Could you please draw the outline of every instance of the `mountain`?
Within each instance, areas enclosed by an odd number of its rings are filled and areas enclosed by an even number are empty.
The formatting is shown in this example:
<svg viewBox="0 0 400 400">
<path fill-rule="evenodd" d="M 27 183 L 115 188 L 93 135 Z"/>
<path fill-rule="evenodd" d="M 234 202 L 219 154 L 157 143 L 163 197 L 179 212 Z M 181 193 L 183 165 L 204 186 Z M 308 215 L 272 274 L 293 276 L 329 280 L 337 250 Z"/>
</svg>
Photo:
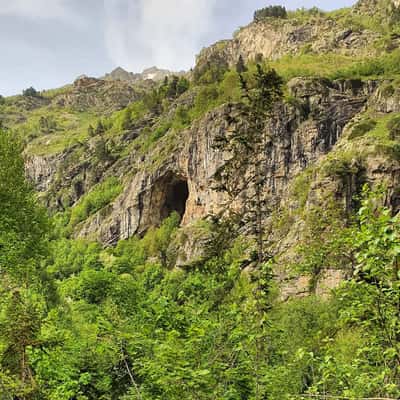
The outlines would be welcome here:
<svg viewBox="0 0 400 400">
<path fill-rule="evenodd" d="M 80 77 L 73 83 L 60 89 L 3 99 L 0 103 L 0 125 L 22 141 L 26 174 L 40 202 L 52 215 L 49 256 L 40 258 L 37 275 L 44 283 L 37 309 L 27 299 L 26 315 L 44 316 L 35 339 L 24 344 L 32 366 L 24 371 L 7 350 L 10 339 L 0 337 L 0 367 L 0 387 L 9 387 L 14 398 L 23 398 L 14 382 L 20 381 L 41 399 L 216 399 L 399 398 L 400 328 L 398 318 L 399 281 L 400 141 L 400 7 L 398 0 L 362 0 L 352 7 L 325 13 L 317 8 L 288 11 L 280 6 L 270 6 L 257 12 L 253 21 L 238 30 L 231 39 L 217 42 L 201 51 L 191 72 L 175 73 L 153 67 L 136 74 L 118 68 L 101 78 Z M 26 284 L 10 291 L 10 316 L 17 300 Z M 0 256 L 4 244 L 12 234 L 0 238 Z M 0 160 L 9 159 L 10 148 Z M 8 290 L 11 273 L 4 280 Z M 2 228 L 11 226 L 6 217 Z M 4 174 L 7 186 L 14 187 Z"/>
<path fill-rule="evenodd" d="M 165 77 L 180 76 L 184 74 L 184 71 L 178 72 L 172 72 L 168 70 L 162 69 L 158 69 L 157 67 L 153 67 L 145 69 L 142 73 L 136 73 L 128 72 L 120 67 L 118 67 L 111 72 L 105 75 L 103 79 L 106 80 L 119 80 L 123 81 L 132 82 L 132 83 L 144 80 L 162 81 Z"/>
<path fill-rule="evenodd" d="M 117 67 L 111 72 L 105 75 L 104 78 L 106 80 L 118 80 L 132 82 L 141 79 L 141 74 L 135 74 L 131 72 L 129 72 L 120 67 Z"/>
</svg>

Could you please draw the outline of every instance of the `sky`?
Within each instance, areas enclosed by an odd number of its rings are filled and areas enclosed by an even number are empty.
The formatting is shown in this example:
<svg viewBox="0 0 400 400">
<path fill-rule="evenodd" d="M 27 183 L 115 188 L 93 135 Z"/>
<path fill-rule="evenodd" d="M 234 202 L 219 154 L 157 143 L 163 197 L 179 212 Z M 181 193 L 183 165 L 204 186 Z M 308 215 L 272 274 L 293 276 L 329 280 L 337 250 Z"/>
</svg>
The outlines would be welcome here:
<svg viewBox="0 0 400 400">
<path fill-rule="evenodd" d="M 282 4 L 288 9 L 316 6 L 327 11 L 352 5 L 356 0 L 149 0 L 0 0 L 0 94 L 5 96 L 19 93 L 25 88 L 32 86 L 39 90 L 59 87 L 72 81 L 80 75 L 101 76 L 118 66 L 133 72 L 140 72 L 145 68 L 153 66 L 175 70 L 186 70 L 194 65 L 196 55 L 202 48 L 222 39 L 230 38 L 237 28 L 248 24 L 252 19 L 254 10 L 273 4 Z"/>
</svg>

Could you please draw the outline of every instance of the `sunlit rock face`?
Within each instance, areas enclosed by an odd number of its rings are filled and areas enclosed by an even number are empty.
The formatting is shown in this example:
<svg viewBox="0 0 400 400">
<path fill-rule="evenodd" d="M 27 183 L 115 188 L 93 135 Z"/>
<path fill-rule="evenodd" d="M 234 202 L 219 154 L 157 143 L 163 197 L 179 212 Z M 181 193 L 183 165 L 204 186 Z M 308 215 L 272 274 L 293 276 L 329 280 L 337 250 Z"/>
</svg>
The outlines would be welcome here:
<svg viewBox="0 0 400 400">
<path fill-rule="evenodd" d="M 218 150 L 215 145 L 216 138 L 230 131 L 241 129 L 234 121 L 240 107 L 232 104 L 223 106 L 207 114 L 181 133 L 174 143 L 169 143 L 171 149 L 165 154 L 166 141 L 162 141 L 144 156 L 133 156 L 108 164 L 94 164 L 83 157 L 80 162 L 73 159 L 74 149 L 70 149 L 64 154 L 52 157 L 29 157 L 27 164 L 28 173 L 38 190 L 47 197 L 48 205 L 55 209 L 62 200 L 57 195 L 68 189 L 71 204 L 79 200 L 101 176 L 113 175 L 122 177 L 124 185 L 123 193 L 108 207 L 90 218 L 79 226 L 76 234 L 81 237 L 97 238 L 106 244 L 111 244 L 136 234 L 143 234 L 149 227 L 158 225 L 172 211 L 178 212 L 184 225 L 217 213 L 225 206 L 226 200 L 223 193 L 216 190 L 215 173 L 227 155 Z M 288 197 L 288 190 L 293 178 L 329 152 L 341 137 L 345 127 L 365 106 L 367 101 L 376 90 L 376 82 L 346 81 L 332 81 L 316 78 L 295 78 L 288 83 L 290 95 L 296 100 L 291 104 L 283 103 L 277 106 L 265 132 L 265 162 L 263 166 L 265 178 L 265 192 L 275 204 Z M 58 179 L 62 169 L 63 179 Z M 88 81 L 89 86 L 97 83 Z"/>
</svg>

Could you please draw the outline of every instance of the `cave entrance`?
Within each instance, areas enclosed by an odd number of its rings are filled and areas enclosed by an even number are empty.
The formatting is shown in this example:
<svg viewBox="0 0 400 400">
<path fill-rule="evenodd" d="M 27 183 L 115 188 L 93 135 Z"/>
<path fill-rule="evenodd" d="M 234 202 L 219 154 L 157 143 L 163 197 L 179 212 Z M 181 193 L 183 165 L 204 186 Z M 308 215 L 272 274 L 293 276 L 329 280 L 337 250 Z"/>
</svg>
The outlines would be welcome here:
<svg viewBox="0 0 400 400">
<path fill-rule="evenodd" d="M 182 220 L 186 210 L 186 203 L 188 199 L 189 195 L 189 188 L 186 179 L 180 178 L 181 177 L 172 176 L 165 188 L 165 193 L 164 191 L 165 198 L 161 208 L 161 214 L 160 212 L 161 219 L 167 218 L 172 212 L 176 211 L 180 216 Z"/>
</svg>

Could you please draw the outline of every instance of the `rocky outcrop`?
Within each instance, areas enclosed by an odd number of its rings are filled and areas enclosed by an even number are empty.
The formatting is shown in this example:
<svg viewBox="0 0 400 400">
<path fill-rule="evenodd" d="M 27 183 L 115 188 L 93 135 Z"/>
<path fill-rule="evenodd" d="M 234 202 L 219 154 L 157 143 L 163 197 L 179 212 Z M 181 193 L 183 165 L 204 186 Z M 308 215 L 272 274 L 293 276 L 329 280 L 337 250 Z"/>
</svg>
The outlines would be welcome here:
<svg viewBox="0 0 400 400">
<path fill-rule="evenodd" d="M 39 156 L 26 154 L 25 159 L 25 164 L 27 173 L 29 178 L 34 184 L 37 191 L 42 193 L 48 191 L 53 183 L 62 161 L 66 155 L 62 154 L 60 155 L 44 156 Z"/>
<path fill-rule="evenodd" d="M 214 174 L 226 156 L 215 148 L 215 138 L 237 128 L 232 121 L 238 107 L 232 104 L 224 106 L 208 114 L 189 129 L 181 133 L 179 140 L 172 146 L 173 150 L 155 169 L 150 160 L 158 155 L 170 139 L 167 135 L 146 158 L 136 159 L 131 167 L 136 173 L 126 182 L 124 192 L 107 210 L 97 214 L 79 228 L 79 237 L 98 237 L 107 245 L 136 234 L 142 234 L 151 226 L 157 225 L 170 212 L 176 209 L 182 216 L 182 223 L 187 224 L 217 212 L 226 204 L 223 194 L 215 190 Z M 313 164 L 330 151 L 341 136 L 345 126 L 363 109 L 369 97 L 377 88 L 376 82 L 344 81 L 332 82 L 320 79 L 294 79 L 288 84 L 293 101 L 281 104 L 268 125 L 265 145 L 266 161 L 264 167 L 266 179 L 265 191 L 277 201 L 287 198 L 290 181 L 308 166 Z M 173 193 L 179 193 L 172 202 L 169 198 Z"/>
<path fill-rule="evenodd" d="M 160 69 L 154 66 L 150 68 L 145 69 L 142 73 L 135 73 L 129 72 L 120 67 L 118 67 L 111 72 L 106 74 L 102 79 L 110 81 L 120 80 L 132 83 L 136 83 L 140 81 L 153 80 L 151 81 L 157 82 L 162 81 L 165 77 L 180 76 L 186 73 L 183 71 L 178 72 L 174 72 L 164 69 Z"/>
<path fill-rule="evenodd" d="M 216 211 L 222 203 L 222 194 L 213 190 L 213 176 L 217 167 L 222 161 L 222 155 L 215 151 L 213 145 L 215 137 L 226 129 L 228 125 L 226 118 L 231 109 L 230 105 L 209 113 L 204 119 L 194 124 L 192 128 L 182 132 L 173 152 L 155 169 L 150 167 L 152 156 L 156 156 L 169 138 L 165 138 L 148 158 L 147 168 L 142 159 L 136 160 L 133 169 L 138 171 L 126 185 L 123 193 L 113 204 L 108 215 L 97 215 L 81 227 L 79 235 L 84 237 L 96 235 L 105 243 L 111 244 L 122 238 L 126 238 L 136 234 L 142 234 L 151 226 L 156 226 L 172 211 L 177 211 L 181 214 L 183 224 L 189 223 Z M 180 195 L 171 202 L 169 197 L 178 191 Z"/>
<path fill-rule="evenodd" d="M 217 150 L 215 146 L 215 138 L 239 128 L 234 123 L 238 105 L 228 104 L 209 113 L 177 136 L 173 131 L 168 132 L 148 154 L 141 155 L 134 150 L 129 156 L 102 163 L 96 162 L 93 158 L 96 138 L 91 139 L 85 151 L 80 144 L 57 156 L 39 157 L 29 156 L 27 162 L 29 175 L 36 187 L 48 200 L 49 207 L 55 209 L 71 206 L 95 184 L 108 176 L 118 176 L 124 181 L 124 191 L 113 203 L 80 225 L 76 232 L 78 236 L 97 238 L 107 245 L 136 234 L 143 234 L 149 227 L 158 225 L 170 212 L 175 210 L 181 214 L 184 225 L 218 212 L 225 204 L 224 195 L 215 190 L 214 174 L 227 155 Z M 378 83 L 374 81 L 362 82 L 357 80 L 335 81 L 313 78 L 296 78 L 288 83 L 289 99 L 278 106 L 265 131 L 265 161 L 263 166 L 265 175 L 265 194 L 276 203 L 288 198 L 288 189 L 293 178 L 309 166 L 314 164 L 332 149 L 341 136 L 346 125 L 363 110 L 367 103 L 374 101 L 382 107 L 385 103 L 379 94 Z M 132 135 L 125 133 L 121 139 L 121 145 L 128 146 L 151 122 L 150 120 L 132 128 Z M 85 77 L 78 84 L 87 88 L 98 85 L 98 81 Z"/>
<path fill-rule="evenodd" d="M 400 7 L 400 0 L 359 0 L 354 7 L 354 12 L 359 14 L 372 16 L 381 15 L 383 19 L 390 20 L 398 10 Z"/>
<path fill-rule="evenodd" d="M 142 93 L 126 82 L 118 81 L 107 81 L 84 76 L 77 79 L 70 90 L 54 98 L 53 104 L 60 107 L 70 107 L 78 111 L 86 111 L 89 109 L 95 109 L 100 112 L 105 113 L 110 113 L 125 107 L 129 104 L 141 98 Z"/>
<path fill-rule="evenodd" d="M 365 55 L 367 51 L 370 56 L 377 50 L 370 47 L 374 42 L 383 36 L 379 33 L 364 29 L 360 30 L 345 28 L 334 20 L 326 17 L 316 17 L 303 24 L 295 19 L 270 19 L 258 22 L 254 22 L 237 32 L 233 39 L 219 42 L 212 46 L 202 50 L 197 58 L 196 69 L 200 69 L 208 62 L 218 60 L 224 61 L 230 66 L 234 66 L 241 55 L 245 61 L 253 61 L 261 57 L 270 60 L 276 60 L 286 55 L 293 55 L 306 52 L 319 54 L 330 53 L 352 56 Z"/>
</svg>

